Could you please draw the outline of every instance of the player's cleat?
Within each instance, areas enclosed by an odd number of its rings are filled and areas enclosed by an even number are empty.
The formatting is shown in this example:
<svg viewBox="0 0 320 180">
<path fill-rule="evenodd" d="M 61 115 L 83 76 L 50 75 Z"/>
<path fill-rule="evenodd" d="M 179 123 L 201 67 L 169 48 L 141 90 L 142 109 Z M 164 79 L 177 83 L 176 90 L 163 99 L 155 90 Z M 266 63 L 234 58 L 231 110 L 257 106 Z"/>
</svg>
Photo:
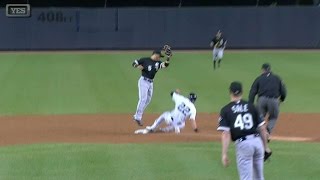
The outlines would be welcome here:
<svg viewBox="0 0 320 180">
<path fill-rule="evenodd" d="M 140 120 L 136 119 L 133 115 L 133 119 L 138 125 L 139 126 L 143 126 L 142 120 Z"/>
<path fill-rule="evenodd" d="M 145 129 L 139 129 L 134 132 L 136 134 L 148 134 L 149 132 L 149 130 Z"/>
<path fill-rule="evenodd" d="M 143 124 L 141 120 L 138 120 L 134 119 L 134 120 L 138 125 L 139 126 L 143 126 Z"/>
<path fill-rule="evenodd" d="M 150 132 L 154 132 L 154 130 L 150 127 L 152 126 L 146 126 L 146 129 Z"/>
</svg>

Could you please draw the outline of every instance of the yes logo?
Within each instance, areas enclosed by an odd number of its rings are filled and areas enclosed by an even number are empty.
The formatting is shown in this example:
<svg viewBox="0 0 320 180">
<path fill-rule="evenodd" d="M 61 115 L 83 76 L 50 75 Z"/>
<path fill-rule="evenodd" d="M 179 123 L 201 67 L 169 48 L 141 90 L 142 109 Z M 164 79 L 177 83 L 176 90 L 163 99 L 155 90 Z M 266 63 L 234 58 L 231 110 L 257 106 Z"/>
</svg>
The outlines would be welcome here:
<svg viewBox="0 0 320 180">
<path fill-rule="evenodd" d="M 151 71 L 152 67 L 150 64 L 148 67 L 148 71 Z"/>
</svg>

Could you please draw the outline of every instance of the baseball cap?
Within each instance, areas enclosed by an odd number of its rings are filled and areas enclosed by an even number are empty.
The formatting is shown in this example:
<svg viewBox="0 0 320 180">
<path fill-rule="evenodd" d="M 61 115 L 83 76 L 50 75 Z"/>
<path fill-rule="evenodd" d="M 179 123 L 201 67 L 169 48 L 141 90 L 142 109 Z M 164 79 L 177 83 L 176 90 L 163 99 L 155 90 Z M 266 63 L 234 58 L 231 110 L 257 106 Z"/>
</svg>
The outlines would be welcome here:
<svg viewBox="0 0 320 180">
<path fill-rule="evenodd" d="M 232 82 L 230 85 L 230 89 L 229 87 L 230 91 L 231 92 L 233 93 L 231 94 L 238 95 L 242 93 L 242 84 L 240 82 L 236 81 Z"/>
<path fill-rule="evenodd" d="M 159 57 L 163 57 L 165 56 L 161 54 L 161 50 L 154 50 L 152 54 L 157 54 L 161 56 Z"/>
<path fill-rule="evenodd" d="M 265 63 L 263 64 L 261 69 L 263 69 L 267 71 L 270 71 L 271 69 L 271 67 L 269 63 Z"/>
</svg>

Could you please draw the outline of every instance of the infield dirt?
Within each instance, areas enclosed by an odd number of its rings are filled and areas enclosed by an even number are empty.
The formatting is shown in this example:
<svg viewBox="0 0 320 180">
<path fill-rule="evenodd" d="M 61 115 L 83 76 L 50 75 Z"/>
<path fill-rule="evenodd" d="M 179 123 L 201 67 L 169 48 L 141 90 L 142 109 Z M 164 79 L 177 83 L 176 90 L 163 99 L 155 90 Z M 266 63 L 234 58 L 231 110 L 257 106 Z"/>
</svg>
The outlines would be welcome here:
<svg viewBox="0 0 320 180">
<path fill-rule="evenodd" d="M 207 114 L 203 113 L 197 115 L 197 121 L 200 132 L 196 133 L 193 132 L 188 122 L 181 134 L 167 133 L 156 133 L 144 135 L 135 135 L 134 130 L 141 128 L 132 120 L 132 116 L 127 114 L 122 114 L 78 115 L 62 115 L 40 116 L 24 116 L 0 117 L 0 146 L 14 145 L 19 144 L 58 143 L 162 143 L 185 142 L 199 142 L 218 141 L 220 138 L 220 133 L 216 131 L 217 123 L 217 114 Z M 320 142 L 320 135 L 317 130 L 320 124 L 320 114 L 304 114 L 282 113 L 272 136 L 273 140 L 296 141 L 305 141 Z M 157 114 L 144 115 L 144 126 L 152 124 L 154 119 L 159 115 Z"/>
</svg>

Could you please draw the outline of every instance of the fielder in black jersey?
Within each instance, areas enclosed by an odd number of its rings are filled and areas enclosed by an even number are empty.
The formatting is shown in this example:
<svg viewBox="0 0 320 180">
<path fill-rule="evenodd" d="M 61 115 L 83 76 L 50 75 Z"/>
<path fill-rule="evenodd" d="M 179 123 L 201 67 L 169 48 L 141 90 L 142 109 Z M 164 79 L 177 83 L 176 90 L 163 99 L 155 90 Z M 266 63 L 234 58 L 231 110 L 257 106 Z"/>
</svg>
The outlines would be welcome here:
<svg viewBox="0 0 320 180">
<path fill-rule="evenodd" d="M 267 144 L 267 133 L 265 124 L 254 105 L 246 101 L 242 100 L 242 85 L 238 82 L 232 82 L 230 86 L 230 92 L 231 102 L 222 108 L 220 113 L 219 124 L 217 130 L 222 132 L 222 162 L 224 166 L 228 166 L 229 162 L 228 155 L 228 148 L 231 140 L 236 143 L 237 165 L 239 174 L 241 180 L 258 179 L 264 179 L 263 172 L 263 162 L 271 155 L 271 151 Z"/>
<path fill-rule="evenodd" d="M 167 55 L 166 61 L 161 61 L 161 58 L 165 56 L 161 54 L 161 50 L 156 50 L 152 53 L 151 57 L 146 57 L 135 60 L 132 64 L 133 67 L 139 69 L 141 72 L 141 77 L 140 77 L 138 82 L 139 96 L 139 100 L 138 102 L 136 111 L 133 117 L 133 119 L 139 126 L 143 126 L 142 117 L 145 109 L 151 101 L 153 93 L 153 80 L 158 70 L 168 67 L 171 54 Z"/>
<path fill-rule="evenodd" d="M 227 40 L 222 36 L 222 32 L 219 30 L 215 36 L 212 40 L 209 46 L 213 48 L 213 66 L 215 70 L 216 68 L 216 62 L 218 62 L 218 67 L 220 67 L 220 64 L 223 57 L 224 50 L 226 47 Z"/>
</svg>

